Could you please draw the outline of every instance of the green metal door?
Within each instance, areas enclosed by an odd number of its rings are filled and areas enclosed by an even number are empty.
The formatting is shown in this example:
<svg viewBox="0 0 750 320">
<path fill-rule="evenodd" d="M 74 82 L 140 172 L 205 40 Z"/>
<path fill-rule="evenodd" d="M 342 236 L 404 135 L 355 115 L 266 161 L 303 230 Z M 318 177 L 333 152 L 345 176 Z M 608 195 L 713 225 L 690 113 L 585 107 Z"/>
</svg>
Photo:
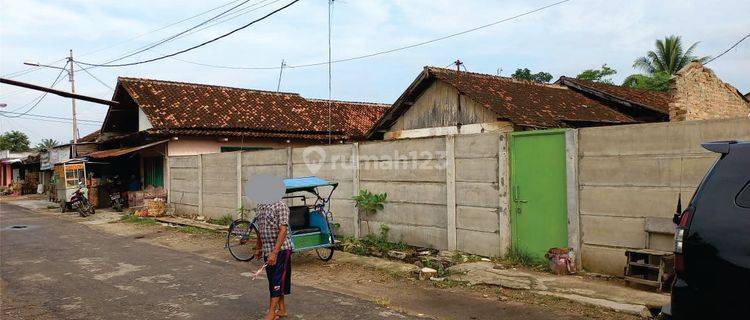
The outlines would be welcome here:
<svg viewBox="0 0 750 320">
<path fill-rule="evenodd" d="M 543 257 L 550 247 L 567 247 L 567 209 L 565 139 L 565 129 L 512 132 L 510 141 L 511 173 L 511 227 L 513 248 L 518 252 L 528 254 L 538 259 Z"/>
</svg>

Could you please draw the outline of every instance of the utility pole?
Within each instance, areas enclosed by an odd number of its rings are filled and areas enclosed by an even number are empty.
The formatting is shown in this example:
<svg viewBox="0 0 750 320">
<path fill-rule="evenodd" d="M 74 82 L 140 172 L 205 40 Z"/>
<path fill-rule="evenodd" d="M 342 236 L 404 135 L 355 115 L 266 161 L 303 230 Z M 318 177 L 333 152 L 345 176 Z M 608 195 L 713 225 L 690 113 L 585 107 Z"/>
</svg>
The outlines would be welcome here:
<svg viewBox="0 0 750 320">
<path fill-rule="evenodd" d="M 461 120 L 461 114 L 462 110 L 461 103 L 461 95 L 462 97 L 460 86 L 460 70 L 461 66 L 463 63 L 460 59 L 456 59 L 455 63 L 457 70 L 457 78 L 459 86 L 457 88 L 457 105 L 456 122 L 456 126 L 459 133 L 462 125 Z"/>
<path fill-rule="evenodd" d="M 77 143 L 78 139 L 77 114 L 76 116 L 76 102 L 75 98 L 71 98 L 72 106 L 72 121 L 73 141 L 74 145 Z M 70 68 L 69 71 L 69 80 L 71 84 L 71 94 L 75 94 L 74 66 L 74 62 L 72 50 L 71 48 L 69 52 L 68 63 Z"/>
<path fill-rule="evenodd" d="M 281 91 L 280 90 L 280 86 L 283 72 L 284 67 L 286 66 L 285 61 L 286 60 L 282 59 L 278 81 L 277 88 L 277 92 Z"/>
</svg>

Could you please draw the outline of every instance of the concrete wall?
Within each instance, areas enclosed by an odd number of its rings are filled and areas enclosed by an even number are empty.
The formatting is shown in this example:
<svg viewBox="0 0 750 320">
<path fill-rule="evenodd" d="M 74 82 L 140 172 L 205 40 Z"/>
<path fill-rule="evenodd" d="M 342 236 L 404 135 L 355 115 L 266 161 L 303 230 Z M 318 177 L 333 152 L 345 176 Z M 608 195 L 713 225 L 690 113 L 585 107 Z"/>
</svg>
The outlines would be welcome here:
<svg viewBox="0 0 750 320">
<path fill-rule="evenodd" d="M 507 193 L 503 190 L 507 180 L 507 150 L 505 133 L 494 133 L 317 146 L 256 151 L 209 154 L 193 156 L 170 156 L 168 161 L 170 194 L 169 199 L 179 213 L 200 214 L 210 218 L 233 214 L 241 207 L 250 208 L 255 206 L 243 196 L 243 185 L 252 174 L 269 173 L 287 177 L 318 176 L 340 182 L 334 195 L 332 209 L 340 233 L 361 236 L 368 232 L 366 218 L 373 233 L 378 233 L 381 224 L 389 226 L 391 241 L 402 240 L 412 245 L 443 249 L 455 249 L 488 256 L 497 256 L 503 253 L 509 244 L 509 219 L 507 211 Z M 384 210 L 369 217 L 361 217 L 351 198 L 361 189 L 388 193 L 388 201 Z"/>
<path fill-rule="evenodd" d="M 629 248 L 637 249 L 649 247 L 653 249 L 672 251 L 671 234 L 652 235 L 651 241 L 647 244 L 646 222 L 661 219 L 670 219 L 675 211 L 678 194 L 682 193 L 683 205 L 688 201 L 705 173 L 718 156 L 703 149 L 700 143 L 719 140 L 750 140 L 750 119 L 735 119 L 678 122 L 590 128 L 579 129 L 578 135 L 579 173 L 579 202 L 583 268 L 590 271 L 622 276 L 625 263 L 624 251 Z"/>
<path fill-rule="evenodd" d="M 288 143 L 272 141 L 259 141 L 256 139 L 250 139 L 246 142 L 236 138 L 226 141 L 220 141 L 214 137 L 199 138 L 195 137 L 181 137 L 177 140 L 171 140 L 168 142 L 167 153 L 168 156 L 177 156 L 203 154 L 219 153 L 222 147 L 247 147 L 270 148 L 284 148 L 290 146 Z"/>
</svg>

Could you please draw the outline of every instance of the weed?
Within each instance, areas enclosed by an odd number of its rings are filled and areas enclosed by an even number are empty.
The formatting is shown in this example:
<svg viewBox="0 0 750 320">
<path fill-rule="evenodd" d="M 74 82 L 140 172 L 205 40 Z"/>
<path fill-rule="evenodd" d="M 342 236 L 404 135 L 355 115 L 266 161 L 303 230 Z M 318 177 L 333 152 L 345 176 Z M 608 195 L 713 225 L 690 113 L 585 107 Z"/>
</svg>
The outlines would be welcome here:
<svg viewBox="0 0 750 320">
<path fill-rule="evenodd" d="M 467 282 L 448 279 L 444 279 L 443 281 L 432 281 L 433 286 L 443 289 L 444 288 L 451 288 L 460 286 L 464 286 Z"/>
<path fill-rule="evenodd" d="M 219 225 L 228 226 L 234 221 L 234 218 L 230 215 L 225 215 L 219 218 L 212 218 L 208 220 L 208 223 Z"/>
<path fill-rule="evenodd" d="M 385 297 L 378 297 L 380 298 L 376 298 L 373 302 L 379 306 L 384 307 L 388 307 L 390 304 L 390 299 L 389 299 Z"/>
<path fill-rule="evenodd" d="M 524 266 L 535 267 L 545 266 L 547 264 L 545 260 L 537 257 L 525 251 L 516 248 L 512 248 L 507 254 L 505 258 L 511 263 Z"/>
<path fill-rule="evenodd" d="M 401 241 L 395 243 L 388 240 L 389 227 L 385 225 L 380 225 L 381 229 L 379 235 L 369 234 L 360 239 L 348 236 L 344 236 L 342 240 L 342 251 L 353 253 L 359 255 L 369 255 L 374 252 L 378 252 L 382 254 L 387 254 L 387 252 L 392 250 L 403 251 L 409 248 L 407 244 Z"/>
<path fill-rule="evenodd" d="M 179 232 L 193 234 L 213 234 L 216 232 L 215 231 L 207 229 L 200 228 L 192 226 L 179 226 L 175 229 Z"/>
<path fill-rule="evenodd" d="M 144 217 L 140 217 L 133 215 L 123 215 L 120 219 L 121 222 L 132 223 L 147 225 L 156 225 L 157 223 L 156 221 L 151 218 Z"/>
</svg>

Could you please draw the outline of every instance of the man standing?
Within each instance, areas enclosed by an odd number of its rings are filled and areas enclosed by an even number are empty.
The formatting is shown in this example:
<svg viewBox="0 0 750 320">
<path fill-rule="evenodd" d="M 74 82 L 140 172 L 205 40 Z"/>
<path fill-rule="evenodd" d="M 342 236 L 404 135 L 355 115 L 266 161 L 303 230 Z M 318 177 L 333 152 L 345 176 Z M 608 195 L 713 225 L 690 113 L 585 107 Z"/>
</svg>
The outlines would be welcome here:
<svg viewBox="0 0 750 320">
<path fill-rule="evenodd" d="M 290 210 L 282 200 L 276 202 L 267 204 L 258 204 L 256 208 L 257 221 L 260 235 L 255 254 L 257 259 L 262 255 L 267 265 L 266 271 L 269 284 L 270 298 L 270 306 L 265 319 L 270 320 L 288 316 L 283 296 L 290 294 L 291 278 L 291 254 L 292 244 L 287 236 Z"/>
</svg>

